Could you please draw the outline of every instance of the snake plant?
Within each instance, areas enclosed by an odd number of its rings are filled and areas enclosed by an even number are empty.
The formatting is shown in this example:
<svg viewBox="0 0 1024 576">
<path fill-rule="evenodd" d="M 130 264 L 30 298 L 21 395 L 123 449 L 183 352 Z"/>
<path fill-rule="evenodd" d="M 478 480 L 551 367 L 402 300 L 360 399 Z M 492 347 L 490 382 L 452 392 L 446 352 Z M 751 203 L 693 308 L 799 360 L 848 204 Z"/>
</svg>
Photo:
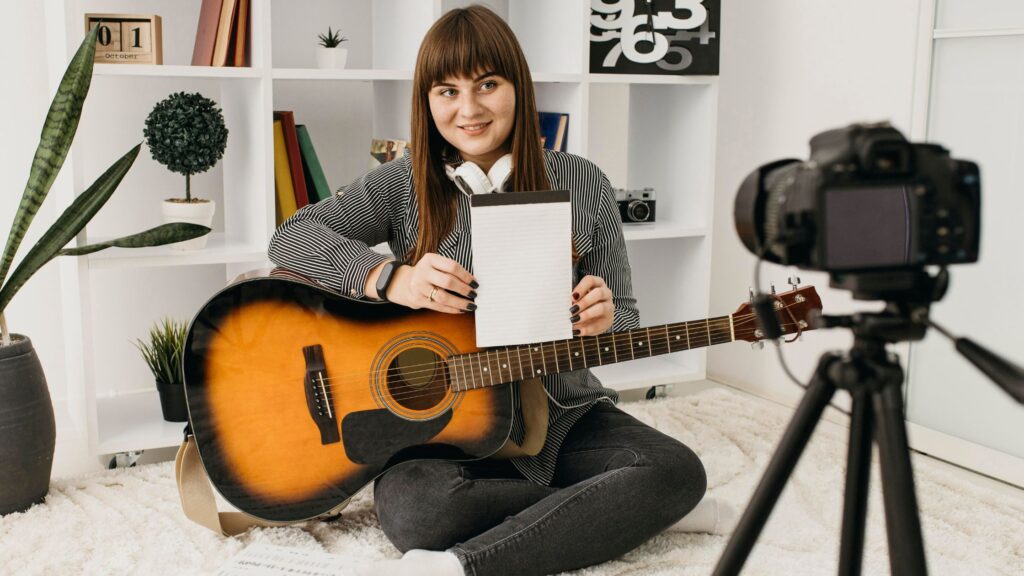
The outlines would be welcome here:
<svg viewBox="0 0 1024 576">
<path fill-rule="evenodd" d="M 86 36 L 67 68 L 48 111 L 26 185 L 0 261 L 0 346 L 12 343 L 3 314 L 14 295 L 42 266 L 59 255 L 80 256 L 114 246 L 128 248 L 163 245 L 195 238 L 209 233 L 211 228 L 188 223 L 170 223 L 111 241 L 67 249 L 62 248 L 76 237 L 111 196 L 133 163 L 141 147 L 141 142 L 126 153 L 109 168 L 87 189 L 76 197 L 24 257 L 8 278 L 8 273 L 26 232 L 47 195 L 66 157 L 77 129 L 83 106 L 91 83 L 98 26 Z"/>
</svg>

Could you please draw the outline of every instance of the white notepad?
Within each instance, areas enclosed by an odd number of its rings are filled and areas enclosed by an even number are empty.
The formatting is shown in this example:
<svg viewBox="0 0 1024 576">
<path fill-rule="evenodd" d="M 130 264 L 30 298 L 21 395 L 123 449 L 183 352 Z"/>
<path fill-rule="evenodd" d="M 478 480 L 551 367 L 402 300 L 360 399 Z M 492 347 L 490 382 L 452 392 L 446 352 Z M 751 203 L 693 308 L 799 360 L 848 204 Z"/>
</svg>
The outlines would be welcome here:
<svg viewBox="0 0 1024 576">
<path fill-rule="evenodd" d="M 570 338 L 572 329 L 568 311 L 571 305 L 572 275 L 571 250 L 572 243 L 570 194 L 568 190 L 475 194 L 471 200 L 473 274 L 480 286 L 475 302 L 476 346 L 483 347 L 524 344 Z"/>
</svg>

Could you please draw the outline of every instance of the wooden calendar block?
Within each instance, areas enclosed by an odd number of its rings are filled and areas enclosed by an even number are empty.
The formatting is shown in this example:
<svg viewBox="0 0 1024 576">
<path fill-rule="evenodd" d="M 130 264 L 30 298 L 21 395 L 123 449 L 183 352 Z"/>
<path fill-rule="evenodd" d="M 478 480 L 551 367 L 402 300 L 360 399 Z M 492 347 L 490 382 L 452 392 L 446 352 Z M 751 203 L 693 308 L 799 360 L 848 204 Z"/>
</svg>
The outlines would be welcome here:
<svg viewBox="0 0 1024 576">
<path fill-rule="evenodd" d="M 98 56 L 101 53 L 117 52 L 121 51 L 121 25 L 118 23 L 96 22 L 92 22 L 87 32 L 99 26 L 100 30 L 97 39 L 96 52 Z M 98 57 L 95 61 L 100 61 Z"/>
<path fill-rule="evenodd" d="M 148 22 L 121 22 L 121 34 L 124 39 L 122 46 L 123 51 L 144 54 L 152 52 L 152 25 Z"/>
<path fill-rule="evenodd" d="M 101 27 L 98 37 L 94 61 L 105 63 L 162 64 L 162 32 L 161 17 L 156 15 L 120 14 L 85 14 L 86 33 L 98 26 Z"/>
</svg>

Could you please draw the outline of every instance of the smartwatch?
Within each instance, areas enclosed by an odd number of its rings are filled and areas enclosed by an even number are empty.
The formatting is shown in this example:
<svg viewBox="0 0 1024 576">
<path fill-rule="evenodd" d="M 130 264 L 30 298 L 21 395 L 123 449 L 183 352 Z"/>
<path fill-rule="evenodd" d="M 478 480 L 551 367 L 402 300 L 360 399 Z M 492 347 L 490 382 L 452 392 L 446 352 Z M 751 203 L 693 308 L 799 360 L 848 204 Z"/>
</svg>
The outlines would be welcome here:
<svg viewBox="0 0 1024 576">
<path fill-rule="evenodd" d="M 377 292 L 377 297 L 385 301 L 389 301 L 386 294 L 387 289 L 394 278 L 394 272 L 403 264 L 397 260 L 393 260 L 384 264 L 376 282 L 375 288 Z"/>
</svg>

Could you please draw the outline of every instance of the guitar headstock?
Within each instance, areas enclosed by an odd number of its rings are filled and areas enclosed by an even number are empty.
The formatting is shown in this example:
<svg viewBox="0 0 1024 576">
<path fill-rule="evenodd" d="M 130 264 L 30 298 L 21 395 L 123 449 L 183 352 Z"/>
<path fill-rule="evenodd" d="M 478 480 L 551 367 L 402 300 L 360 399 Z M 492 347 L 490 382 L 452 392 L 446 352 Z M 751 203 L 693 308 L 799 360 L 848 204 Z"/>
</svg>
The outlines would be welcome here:
<svg viewBox="0 0 1024 576">
<path fill-rule="evenodd" d="M 784 335 L 797 334 L 814 329 L 811 323 L 811 316 L 814 311 L 820 312 L 822 308 L 821 300 L 813 286 L 806 286 L 801 288 L 795 288 L 790 291 L 773 295 L 775 313 Z M 763 336 L 757 322 L 756 315 L 750 302 L 740 305 L 733 315 L 733 320 L 736 340 L 743 340 L 751 342 L 756 342 L 762 340 Z"/>
</svg>

